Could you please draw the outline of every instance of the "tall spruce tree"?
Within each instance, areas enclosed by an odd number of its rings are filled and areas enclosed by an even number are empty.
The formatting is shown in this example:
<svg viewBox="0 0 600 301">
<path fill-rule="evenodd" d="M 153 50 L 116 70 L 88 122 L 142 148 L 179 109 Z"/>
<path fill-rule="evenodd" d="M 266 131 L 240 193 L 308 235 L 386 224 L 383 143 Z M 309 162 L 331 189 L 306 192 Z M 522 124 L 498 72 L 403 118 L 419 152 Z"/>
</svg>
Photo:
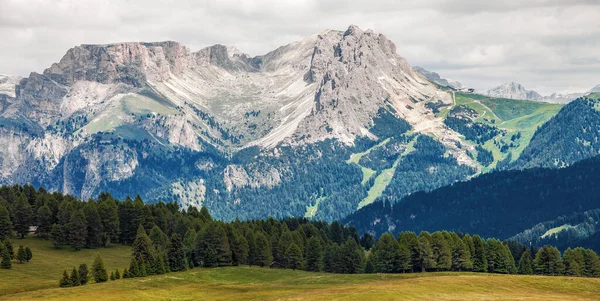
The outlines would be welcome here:
<svg viewBox="0 0 600 301">
<path fill-rule="evenodd" d="M 255 264 L 261 267 L 268 266 L 272 263 L 273 259 L 270 243 L 266 236 L 261 232 L 257 232 L 255 236 L 256 247 L 255 260 Z"/>
<path fill-rule="evenodd" d="M 31 249 L 27 246 L 25 246 L 25 258 L 28 263 L 32 258 L 33 256 Z"/>
<path fill-rule="evenodd" d="M 50 237 L 54 246 L 55 247 L 59 247 L 65 239 L 63 237 L 63 231 L 61 226 L 55 223 L 54 225 L 53 223 L 50 233 Z"/>
<path fill-rule="evenodd" d="M 97 283 L 106 282 L 108 279 L 108 275 L 106 269 L 105 269 L 103 260 L 99 254 L 96 257 L 94 262 L 92 266 L 92 276 L 95 282 Z"/>
<path fill-rule="evenodd" d="M 2 205 L 0 205 L 0 241 L 2 241 L 10 237 L 12 231 L 13 225 L 11 221 L 9 212 L 7 208 L 6 208 Z"/>
<path fill-rule="evenodd" d="M 67 227 L 68 231 L 68 237 L 69 243 L 73 249 L 77 251 L 82 249 L 86 244 L 86 240 L 88 235 L 88 231 L 86 218 L 83 210 L 73 210 L 72 214 Z"/>
<path fill-rule="evenodd" d="M 436 269 L 441 270 L 449 270 L 452 265 L 452 252 L 449 243 L 444 236 L 442 232 L 434 232 L 431 236 L 431 246 L 433 254 L 436 264 Z"/>
<path fill-rule="evenodd" d="M 80 264 L 79 269 L 78 267 L 79 278 L 81 285 L 85 285 L 89 282 L 88 273 L 88 268 L 87 264 L 83 263 L 85 264 Z"/>
<path fill-rule="evenodd" d="M 16 203 L 14 205 L 14 217 L 13 224 L 15 232 L 22 238 L 23 238 L 28 234 L 29 230 L 29 226 L 32 225 L 32 211 L 31 206 L 23 194 L 21 194 L 17 199 Z"/>
<path fill-rule="evenodd" d="M 70 277 L 71 285 L 73 286 L 77 286 L 81 285 L 80 277 L 79 276 L 79 272 L 73 267 Z"/>
<path fill-rule="evenodd" d="M 305 262 L 305 270 L 310 271 L 317 272 L 321 270 L 322 254 L 322 248 L 320 242 L 318 238 L 313 236 L 308 240 L 306 249 Z"/>
<path fill-rule="evenodd" d="M 372 257 L 373 263 L 377 272 L 384 273 L 397 273 L 401 271 L 400 254 L 400 246 L 399 244 L 390 233 L 384 233 L 380 238 L 375 245 L 372 252 Z"/>
<path fill-rule="evenodd" d="M 69 275 L 65 269 L 62 276 L 62 277 L 59 282 L 59 286 L 62 287 L 70 287 L 72 286 L 71 281 L 71 279 Z"/>
<path fill-rule="evenodd" d="M 564 264 L 559 251 L 554 247 L 547 245 L 538 250 L 536 254 L 534 261 L 534 268 L 536 274 L 547 275 L 560 275 L 564 274 Z"/>
<path fill-rule="evenodd" d="M 113 198 L 109 195 L 105 195 L 104 199 L 99 199 L 98 206 L 98 212 L 102 224 L 102 228 L 107 239 L 102 242 L 116 242 L 119 240 L 120 224 L 119 216 L 116 203 Z"/>
<path fill-rule="evenodd" d="M 410 269 L 413 273 L 415 270 L 415 268 L 419 267 L 419 260 L 420 256 L 419 243 L 418 238 L 414 232 L 403 232 L 398 235 L 398 241 L 401 247 L 406 247 L 409 252 L 410 256 Z"/>
<path fill-rule="evenodd" d="M 473 271 L 478 272 L 488 272 L 488 262 L 486 254 L 486 244 L 484 240 L 478 235 L 473 235 L 473 242 L 474 252 L 472 256 L 473 266 Z"/>
<path fill-rule="evenodd" d="M 11 269 L 12 267 L 11 257 L 8 250 L 5 245 L 4 243 L 0 242 L 0 257 L 1 261 L 0 264 L 0 268 L 5 269 Z"/>
<path fill-rule="evenodd" d="M 518 274 L 526 275 L 530 275 L 533 274 L 533 266 L 531 256 L 531 254 L 529 250 L 525 250 L 525 251 L 521 256 L 519 260 L 518 269 Z"/>
<path fill-rule="evenodd" d="M 151 267 L 155 264 L 155 249 L 150 238 L 146 233 L 146 231 L 142 225 L 140 224 L 138 228 L 136 237 L 132 245 L 132 254 L 139 266 L 140 270 L 143 269 L 150 275 L 153 275 Z"/>
<path fill-rule="evenodd" d="M 430 235 L 427 233 L 421 232 L 418 238 L 418 242 L 419 256 L 417 261 L 417 265 L 422 273 L 427 271 L 427 270 L 435 268 L 436 264 L 435 257 L 432 250 L 430 242 Z"/>
<path fill-rule="evenodd" d="M 349 236 L 345 243 L 341 245 L 339 253 L 341 272 L 347 274 L 355 274 L 361 272 L 363 262 L 364 258 L 364 252 L 355 239 Z"/>
<path fill-rule="evenodd" d="M 167 249 L 168 259 L 170 271 L 183 271 L 187 269 L 187 265 L 184 248 L 183 246 L 183 242 L 179 234 L 173 234 Z"/>
<path fill-rule="evenodd" d="M 38 226 L 36 231 L 39 237 L 46 239 L 49 237 L 52 227 L 53 217 L 52 213 L 50 209 L 47 205 L 42 205 L 37 211 L 37 216 L 36 218 L 37 222 L 37 226 Z"/>
<path fill-rule="evenodd" d="M 295 270 L 301 268 L 303 259 L 302 253 L 299 247 L 293 242 L 292 242 L 286 251 L 285 250 L 284 256 L 287 268 Z"/>
<path fill-rule="evenodd" d="M 168 237 L 158 226 L 154 225 L 150 231 L 149 236 L 156 251 L 157 252 L 162 254 L 166 254 L 167 247 L 169 243 L 169 239 Z"/>
<path fill-rule="evenodd" d="M 85 243 L 86 247 L 91 248 L 95 248 L 100 247 L 104 245 L 103 239 L 105 234 L 103 228 L 102 222 L 98 211 L 96 202 L 92 201 L 88 201 L 83 209 L 84 214 L 86 218 L 87 231 L 87 235 Z"/>
<path fill-rule="evenodd" d="M 231 251 L 226 232 L 223 227 L 216 222 L 212 222 L 200 232 L 198 242 L 197 249 L 198 261 L 203 263 L 204 267 L 213 267 L 231 265 Z"/>
<path fill-rule="evenodd" d="M 16 255 L 16 258 L 19 263 L 24 263 L 27 259 L 27 255 L 23 246 L 21 245 L 20 245 Z"/>
</svg>

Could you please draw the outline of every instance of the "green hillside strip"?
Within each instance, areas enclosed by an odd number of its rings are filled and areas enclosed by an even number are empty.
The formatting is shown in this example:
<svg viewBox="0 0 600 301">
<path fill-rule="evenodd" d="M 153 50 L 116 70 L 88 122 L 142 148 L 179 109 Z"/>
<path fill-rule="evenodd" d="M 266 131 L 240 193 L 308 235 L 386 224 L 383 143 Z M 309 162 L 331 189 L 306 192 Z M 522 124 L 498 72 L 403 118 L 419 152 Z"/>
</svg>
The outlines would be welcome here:
<svg viewBox="0 0 600 301">
<path fill-rule="evenodd" d="M 351 154 L 350 158 L 347 161 L 347 163 L 353 163 L 358 164 L 358 163 L 362 157 L 363 156 L 370 153 L 373 150 L 383 145 L 387 144 L 390 140 L 390 138 L 388 138 L 363 152 L 358 153 L 354 154 Z"/>
<path fill-rule="evenodd" d="M 306 218 L 313 218 L 316 214 L 318 210 L 318 207 L 321 201 L 322 201 L 326 198 L 324 197 L 320 197 L 318 198 L 317 198 L 314 205 L 306 206 L 306 212 L 304 216 Z"/>
<path fill-rule="evenodd" d="M 397 166 L 404 156 L 415 150 L 414 145 L 417 139 L 413 139 L 407 146 L 405 151 L 398 157 L 391 168 L 383 170 L 375 179 L 373 186 L 369 189 L 367 197 L 362 200 L 358 205 L 357 210 L 367 205 L 372 203 L 379 197 L 380 197 L 393 178 Z"/>
</svg>

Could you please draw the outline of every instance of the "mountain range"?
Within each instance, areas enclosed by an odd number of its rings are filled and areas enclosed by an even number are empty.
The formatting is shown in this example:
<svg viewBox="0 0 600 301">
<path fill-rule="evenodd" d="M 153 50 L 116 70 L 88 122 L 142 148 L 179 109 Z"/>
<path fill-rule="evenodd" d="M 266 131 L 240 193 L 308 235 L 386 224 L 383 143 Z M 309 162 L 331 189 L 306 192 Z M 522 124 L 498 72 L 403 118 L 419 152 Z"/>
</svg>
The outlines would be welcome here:
<svg viewBox="0 0 600 301">
<path fill-rule="evenodd" d="M 538 101 L 550 103 L 565 104 L 585 95 L 600 91 L 600 85 L 596 86 L 589 91 L 578 93 L 571 93 L 565 94 L 553 93 L 547 96 L 543 96 L 535 91 L 526 89 L 521 84 L 514 82 L 509 82 L 491 89 L 486 92 L 486 95 L 493 97 Z"/>
<path fill-rule="evenodd" d="M 370 204 L 384 200 L 394 203 L 418 191 L 430 191 L 498 169 L 519 169 L 533 167 L 564 167 L 598 153 L 595 126 L 598 108 L 593 97 L 583 97 L 566 105 L 507 98 L 505 94 L 485 95 L 452 91 L 447 86 L 463 86 L 420 68 L 414 68 L 398 54 L 395 44 L 381 34 L 351 26 L 344 31 L 328 30 L 281 47 L 263 55 L 252 57 L 228 46 L 214 45 L 195 52 L 176 42 L 139 42 L 76 46 L 40 74 L 33 72 L 26 78 L 0 76 L 0 144 L 7 146 L 0 149 L 0 183 L 28 183 L 88 199 L 105 190 L 119 199 L 138 192 L 146 202 L 177 201 L 182 206 L 206 206 L 215 217 L 223 220 L 298 216 L 329 221 L 342 218 Z M 516 85 L 510 88 L 521 94 L 522 86 Z"/>
</svg>

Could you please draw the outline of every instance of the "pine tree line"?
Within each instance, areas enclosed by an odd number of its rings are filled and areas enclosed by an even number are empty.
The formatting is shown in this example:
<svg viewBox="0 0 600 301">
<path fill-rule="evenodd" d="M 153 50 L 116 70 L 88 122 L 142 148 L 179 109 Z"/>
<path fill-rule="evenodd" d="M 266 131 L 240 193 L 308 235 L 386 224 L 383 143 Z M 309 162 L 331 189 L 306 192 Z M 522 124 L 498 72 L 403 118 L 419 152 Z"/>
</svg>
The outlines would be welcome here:
<svg viewBox="0 0 600 301">
<path fill-rule="evenodd" d="M 25 237 L 32 223 L 38 226 L 37 235 L 52 239 L 56 246 L 69 245 L 74 249 L 102 247 L 109 243 L 120 243 L 133 246 L 130 267 L 122 272 L 123 278 L 141 277 L 198 267 L 215 267 L 237 265 L 286 268 L 347 274 L 369 272 L 394 273 L 440 271 L 466 271 L 500 273 L 534 273 L 548 275 L 570 275 L 599 277 L 599 258 L 593 251 L 580 249 L 570 250 L 563 256 L 553 247 L 532 250 L 513 242 L 504 242 L 491 238 L 485 240 L 478 236 L 444 231 L 431 233 L 422 232 L 418 235 L 412 232 L 402 232 L 397 238 L 385 233 L 376 242 L 372 235 L 366 234 L 361 237 L 353 226 L 345 226 L 336 221 L 331 223 L 312 221 L 303 218 L 273 219 L 225 222 L 213 220 L 206 207 L 199 209 L 191 206 L 184 211 L 173 203 L 144 204 L 141 198 L 117 200 L 107 193 L 103 193 L 95 200 L 81 201 L 70 196 L 26 186 L 0 187 L 0 229 L 3 239 L 13 236 Z M 105 270 L 96 282 L 108 281 L 109 277 Z M 34 219 L 25 213 L 33 211 L 44 213 Z M 529 251 L 531 261 L 522 256 Z"/>
</svg>

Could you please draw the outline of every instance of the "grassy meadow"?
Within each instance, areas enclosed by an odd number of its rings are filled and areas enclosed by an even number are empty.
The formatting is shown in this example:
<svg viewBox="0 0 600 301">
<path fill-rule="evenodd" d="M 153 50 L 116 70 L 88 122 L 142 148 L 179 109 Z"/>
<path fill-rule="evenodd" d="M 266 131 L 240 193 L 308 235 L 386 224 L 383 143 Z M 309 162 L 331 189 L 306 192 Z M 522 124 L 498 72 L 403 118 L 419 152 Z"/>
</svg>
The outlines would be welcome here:
<svg viewBox="0 0 600 301">
<path fill-rule="evenodd" d="M 184 272 L 142 278 L 126 279 L 71 288 L 58 288 L 58 281 L 64 269 L 70 269 L 82 262 L 87 262 L 90 266 L 96 253 L 101 252 L 108 270 L 126 267 L 129 260 L 129 247 L 115 246 L 106 249 L 73 251 L 67 248 L 54 249 L 49 242 L 33 238 L 15 241 L 15 245 L 27 243 L 32 249 L 34 257 L 30 263 L 22 264 L 14 263 L 12 270 L 0 270 L 0 300 L 290 300 L 390 300 L 600 300 L 600 279 L 463 273 L 381 274 L 345 275 L 250 267 L 230 267 L 211 269 L 198 268 Z"/>
</svg>

